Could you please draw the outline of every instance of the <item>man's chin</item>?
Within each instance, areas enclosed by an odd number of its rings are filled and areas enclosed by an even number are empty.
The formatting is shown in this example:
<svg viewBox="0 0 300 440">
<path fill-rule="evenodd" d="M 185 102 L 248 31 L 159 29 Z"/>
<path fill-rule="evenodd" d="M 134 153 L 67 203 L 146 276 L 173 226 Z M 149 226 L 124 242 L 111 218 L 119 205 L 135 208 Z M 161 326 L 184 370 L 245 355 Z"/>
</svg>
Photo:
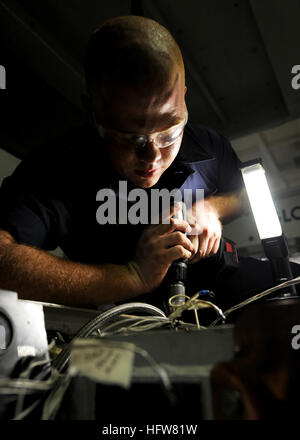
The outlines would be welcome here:
<svg viewBox="0 0 300 440">
<path fill-rule="evenodd" d="M 142 188 L 150 188 L 154 186 L 157 183 L 161 176 L 161 174 L 151 177 L 145 177 L 137 176 L 135 175 L 133 179 L 130 179 L 133 184 Z"/>
</svg>

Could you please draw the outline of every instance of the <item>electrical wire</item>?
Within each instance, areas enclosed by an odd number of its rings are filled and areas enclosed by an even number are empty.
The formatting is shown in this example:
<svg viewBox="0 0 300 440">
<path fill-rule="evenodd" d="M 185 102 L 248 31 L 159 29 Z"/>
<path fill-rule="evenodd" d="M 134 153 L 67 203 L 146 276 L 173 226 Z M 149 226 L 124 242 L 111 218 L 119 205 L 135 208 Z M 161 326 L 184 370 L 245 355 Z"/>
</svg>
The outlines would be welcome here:
<svg viewBox="0 0 300 440">
<path fill-rule="evenodd" d="M 53 367 L 52 374 L 56 377 L 55 384 L 45 401 L 43 407 L 41 418 L 41 420 L 54 420 L 57 413 L 61 405 L 62 400 L 72 380 L 72 376 L 68 373 L 61 374 Z"/>
<path fill-rule="evenodd" d="M 231 313 L 280 289 L 300 283 L 300 276 L 266 290 L 232 307 L 224 312 L 214 304 L 208 301 L 198 300 L 198 293 L 188 300 L 185 304 L 178 306 L 168 317 L 159 309 L 145 303 L 133 303 L 123 304 L 105 312 L 89 322 L 82 328 L 74 338 L 90 336 L 95 330 L 100 330 L 100 337 L 128 332 L 139 332 L 146 331 L 166 325 L 172 325 L 184 310 L 195 310 L 204 307 L 212 307 L 222 317 L 215 320 L 209 327 L 213 327 Z M 64 394 L 71 380 L 69 373 L 61 374 L 59 369 L 52 368 L 50 379 L 45 381 L 28 379 L 35 367 L 49 364 L 49 360 L 33 361 L 21 374 L 19 378 L 13 379 L 0 379 L 0 394 L 16 394 L 18 398 L 13 420 L 20 420 L 28 416 L 41 402 L 46 392 L 51 392 L 44 402 L 42 420 L 54 419 Z M 159 377 L 170 403 L 174 404 L 176 398 L 173 393 L 170 379 L 166 370 L 155 361 L 147 351 L 137 346 L 133 346 L 134 352 L 145 358 Z M 24 399 L 27 394 L 42 393 L 42 396 L 25 409 L 23 410 Z M 159 315 L 149 317 L 128 315 L 124 312 L 134 310 L 151 312 Z M 59 364 L 61 369 L 66 365 L 70 355 L 67 351 L 63 350 L 64 354 L 63 361 Z M 105 340 L 105 344 L 113 344 L 125 349 L 121 344 L 114 341 Z M 187 323 L 177 320 L 177 325 L 185 327 Z M 124 318 L 115 322 L 107 324 L 118 316 Z M 199 321 L 196 326 L 189 324 L 189 328 L 199 328 Z"/>
<path fill-rule="evenodd" d="M 136 346 L 134 348 L 135 352 L 143 357 L 147 360 L 149 364 L 161 379 L 161 382 L 171 405 L 174 406 L 177 400 L 175 394 L 173 393 L 172 386 L 169 376 L 166 370 L 154 360 L 146 350 Z"/>
<path fill-rule="evenodd" d="M 106 331 L 102 332 L 101 338 L 102 337 L 108 337 L 123 334 L 123 335 L 127 335 L 131 333 L 135 333 L 148 331 L 154 329 L 163 327 L 170 324 L 163 322 L 153 322 L 151 323 L 145 324 L 137 326 L 127 326 L 121 327 L 113 331 L 112 330 L 107 332 Z"/>
<path fill-rule="evenodd" d="M 42 400 L 41 398 L 36 400 L 35 400 L 32 404 L 22 411 L 20 412 L 16 415 L 14 417 L 12 420 L 21 420 L 28 416 L 41 402 Z"/>
<path fill-rule="evenodd" d="M 124 318 L 110 324 L 102 329 L 100 335 L 101 337 L 114 336 L 120 334 L 128 334 L 132 333 L 148 331 L 153 329 L 162 327 L 167 326 L 178 329 L 180 328 L 187 329 L 205 329 L 206 327 L 201 326 L 183 322 L 176 319 L 165 318 L 158 316 L 138 316 L 125 314 L 121 314 L 119 318 Z"/>
<path fill-rule="evenodd" d="M 50 366 L 49 355 L 50 350 L 54 347 L 55 343 L 55 340 L 52 340 L 45 351 L 40 354 L 39 357 L 43 357 L 46 356 L 46 359 L 36 361 L 36 359 L 32 357 L 31 361 L 26 369 L 20 373 L 19 378 L 24 379 L 29 379 L 32 372 L 36 367 L 48 365 Z M 25 394 L 19 394 L 17 399 L 15 411 L 15 418 L 22 412 L 25 396 Z"/>
<path fill-rule="evenodd" d="M 39 366 L 43 366 L 50 363 L 49 362 L 48 358 L 47 360 L 37 361 L 31 362 L 26 370 L 25 370 L 20 374 L 19 378 L 25 378 L 25 379 L 29 378 L 31 373 L 33 369 Z M 23 405 L 25 396 L 24 394 L 19 394 L 16 405 L 15 412 L 15 417 L 17 417 L 19 413 L 21 413 L 23 409 Z"/>
<path fill-rule="evenodd" d="M 16 379 L 0 379 L 0 394 L 9 395 L 17 395 L 18 397 L 16 407 L 15 414 L 12 420 L 20 420 L 24 418 L 30 414 L 41 402 L 47 392 L 51 390 L 56 383 L 56 378 L 50 377 L 50 379 L 44 381 L 33 379 L 18 378 Z M 37 393 L 39 397 L 29 406 L 26 409 L 22 410 L 23 402 L 25 397 L 29 395 L 33 395 Z M 35 366 L 45 362 L 34 362 Z"/>
<path fill-rule="evenodd" d="M 150 318 L 146 318 L 137 321 L 128 326 L 129 329 L 133 329 L 139 327 L 147 327 L 149 324 L 162 325 L 166 324 L 170 324 L 172 321 L 168 319 L 164 320 L 156 321 L 158 320 L 153 320 Z"/>
<path fill-rule="evenodd" d="M 300 283 L 300 276 L 290 280 L 268 289 L 245 300 L 230 308 L 224 312 L 224 315 L 227 316 L 234 311 L 235 311 L 245 306 L 266 296 L 272 293 L 285 287 L 291 286 L 292 285 L 296 285 Z M 209 328 L 214 327 L 220 320 L 220 318 L 218 318 L 209 325 Z"/>
<path fill-rule="evenodd" d="M 32 372 L 36 367 L 51 363 L 48 358 L 47 360 L 37 361 L 33 360 L 17 379 L 8 379 L 0 380 L 0 394 L 14 394 L 18 396 L 13 420 L 20 420 L 26 417 L 44 400 L 42 420 L 54 419 L 65 391 L 71 381 L 71 377 L 68 373 L 64 374 L 52 364 L 51 373 L 51 377 L 45 381 L 36 380 L 29 379 Z M 116 307 L 105 312 L 89 322 L 83 327 L 73 339 L 80 337 L 87 337 L 97 328 L 101 332 L 101 328 L 106 330 L 107 327 L 113 329 L 115 325 L 120 325 L 120 321 L 107 325 L 111 320 L 116 318 L 121 314 L 122 318 L 121 323 L 123 327 L 119 332 L 130 331 L 144 331 L 172 323 L 161 310 L 151 305 L 140 303 L 128 303 Z M 139 347 L 134 347 L 135 352 L 146 358 L 152 367 L 159 376 L 165 390 L 168 395 L 170 402 L 174 400 L 171 390 L 171 383 L 165 370 L 157 364 L 147 352 Z M 43 394 L 29 406 L 23 410 L 24 399 L 27 395 L 36 393 Z M 126 312 L 133 312 L 131 311 L 146 312 L 155 315 L 150 317 L 126 315 Z M 64 355 L 63 362 L 60 364 L 62 368 L 69 359 L 69 347 L 68 351 L 64 349 Z M 50 393 L 44 401 L 46 392 Z M 130 326 L 124 327 L 125 321 Z M 49 347 L 55 343 L 53 340 Z"/>
<path fill-rule="evenodd" d="M 163 311 L 156 307 L 149 304 L 143 303 L 126 303 L 112 308 L 104 312 L 84 325 L 74 337 L 73 339 L 81 337 L 87 337 L 97 330 L 101 334 L 102 329 L 113 319 L 115 319 L 122 314 L 128 312 L 133 312 L 137 311 L 141 313 L 148 313 L 153 315 L 160 316 L 166 318 L 166 316 Z M 69 360 L 70 356 L 69 344 L 53 361 L 53 365 L 60 373 L 65 368 Z"/>
<path fill-rule="evenodd" d="M 169 299 L 169 304 L 174 310 L 168 317 L 172 319 L 176 318 L 182 315 L 183 311 L 188 310 L 194 310 L 197 326 L 200 330 L 200 326 L 197 311 L 198 309 L 212 307 L 222 319 L 226 319 L 221 309 L 213 303 L 209 301 L 203 300 L 199 300 L 199 291 L 191 298 L 185 295 L 188 299 L 185 303 L 178 305 L 172 304 L 172 300 L 176 298 L 179 295 L 175 295 Z"/>
<path fill-rule="evenodd" d="M 59 370 L 53 365 L 50 379 L 46 381 L 40 381 L 28 379 L 34 368 L 49 363 L 49 360 L 31 362 L 25 371 L 21 373 L 20 378 L 7 381 L 0 381 L 0 393 L 10 393 L 17 394 L 18 398 L 16 406 L 14 420 L 20 420 L 32 412 L 43 399 L 44 395 L 23 410 L 23 405 L 25 396 L 31 393 L 42 392 L 51 392 L 44 403 L 42 420 L 53 419 L 59 407 L 63 394 L 71 379 L 68 374 L 61 375 Z M 100 315 L 86 324 L 78 333 L 74 338 L 83 337 L 87 337 L 97 329 L 101 336 L 108 335 L 112 330 L 114 334 L 128 332 L 140 332 L 149 330 L 167 325 L 174 325 L 174 319 L 167 318 L 163 312 L 155 307 L 144 303 L 128 303 L 109 310 Z M 174 400 L 171 391 L 171 383 L 165 370 L 157 364 L 146 350 L 135 346 L 134 351 L 144 357 L 149 363 L 159 376 L 165 390 L 168 395 L 170 402 Z M 136 316 L 125 314 L 130 311 L 135 311 L 152 313 L 158 316 Z M 61 367 L 65 365 L 70 356 L 68 347 L 68 352 L 64 349 L 64 358 Z M 186 323 L 177 320 L 177 325 L 186 327 Z M 122 319 L 110 324 L 108 323 L 117 317 L 121 317 Z M 197 327 L 190 324 L 186 328 L 193 328 Z"/>
<path fill-rule="evenodd" d="M 54 419 L 55 416 L 58 410 L 65 391 L 71 380 L 72 376 L 68 373 L 60 374 L 61 382 L 57 381 L 55 389 L 53 389 L 46 401 L 43 408 L 42 420 Z M 136 353 L 145 358 L 159 377 L 164 390 L 171 405 L 174 405 L 176 401 L 176 397 L 173 392 L 171 382 L 165 369 L 154 360 L 147 351 L 133 344 L 132 350 Z M 108 345 L 128 350 L 128 348 L 118 341 L 113 341 L 105 340 L 105 345 Z M 91 344 L 88 342 L 84 347 L 94 346 L 97 348 L 97 344 Z M 161 325 L 161 322 L 156 322 L 152 323 Z M 138 317 L 142 320 L 146 318 L 143 317 Z"/>
<path fill-rule="evenodd" d="M 0 379 L 0 394 L 14 394 L 18 395 L 21 393 L 27 394 L 28 393 L 34 393 L 42 391 L 46 391 L 50 390 L 53 384 L 51 381 L 42 381 L 30 379 L 10 379 L 4 378 L 6 379 Z"/>
<path fill-rule="evenodd" d="M 160 380 L 162 386 L 171 405 L 173 405 L 176 403 L 177 399 L 173 391 L 172 384 L 170 380 L 169 376 L 165 368 L 155 361 L 153 357 L 149 354 L 147 350 L 144 349 L 133 344 L 130 348 L 126 345 L 119 341 L 113 341 L 104 339 L 106 340 L 100 342 L 104 342 L 105 346 L 109 346 L 118 348 L 124 350 L 128 351 L 133 351 L 137 354 L 143 357 L 149 364 L 153 370 L 158 376 Z M 99 345 L 96 343 L 87 342 L 84 346 L 78 348 L 92 347 L 99 348 Z"/>
<path fill-rule="evenodd" d="M 161 316 L 166 318 L 166 315 L 158 308 L 149 304 L 143 303 L 125 303 L 127 304 L 122 304 L 113 308 L 108 310 L 90 321 L 79 331 L 76 337 L 87 337 L 97 328 L 101 329 L 105 324 L 114 318 L 125 312 L 135 311 L 152 314 L 157 316 Z"/>
<path fill-rule="evenodd" d="M 41 420 L 53 420 L 59 409 L 61 402 L 66 391 L 71 381 L 72 377 L 68 374 L 60 374 L 54 367 L 51 371 L 51 380 L 47 382 L 49 383 L 49 387 L 46 391 L 51 391 L 45 399 L 45 392 L 36 400 L 29 406 L 25 409 L 14 416 L 13 420 L 21 420 L 28 416 L 34 409 L 41 405 L 43 401 Z M 29 393 L 26 389 L 26 395 Z"/>
<path fill-rule="evenodd" d="M 31 377 L 34 370 L 38 367 L 52 366 L 48 354 L 55 344 L 54 339 L 48 346 L 47 350 L 40 354 L 39 358 L 44 356 L 47 359 L 37 360 L 34 358 L 23 358 L 19 361 L 22 362 L 29 360 L 29 363 L 25 369 L 21 372 L 17 378 L 0 378 L 0 395 L 15 395 L 17 396 L 14 414 L 12 420 L 21 420 L 28 416 L 32 411 L 38 407 L 49 391 L 52 392 L 57 384 L 60 377 L 59 373 L 55 374 L 54 370 L 50 368 L 43 372 L 39 369 L 34 375 L 34 377 Z M 24 403 L 24 399 L 28 396 L 33 396 L 37 394 L 36 398 L 27 408 L 23 409 Z M 46 373 L 49 377 L 50 372 L 50 377 L 46 380 L 37 379 L 37 377 L 45 377 Z"/>
<path fill-rule="evenodd" d="M 163 322 L 153 322 L 155 323 L 141 324 L 143 325 L 133 326 L 123 327 L 116 331 L 116 332 L 108 334 L 106 333 L 102 336 L 111 336 L 119 334 L 126 334 L 144 332 L 163 327 L 167 325 L 169 325 L 169 323 Z"/>
<path fill-rule="evenodd" d="M 153 316 L 149 317 L 128 315 L 124 314 L 120 324 L 132 322 L 131 326 L 116 330 L 121 332 L 128 331 L 128 327 L 132 331 L 144 331 L 164 325 L 173 325 L 173 320 L 168 319 L 166 316 Z M 158 364 L 150 355 L 147 351 L 137 346 L 133 346 L 134 352 L 145 358 L 156 373 L 159 376 L 161 383 L 171 405 L 174 405 L 176 401 L 176 397 L 173 392 L 171 382 L 165 369 Z M 69 382 L 71 379 L 69 374 L 65 373 L 60 377 L 65 377 L 65 382 L 60 385 L 57 382 L 56 387 L 51 393 L 44 405 L 42 419 L 44 420 L 53 419 L 58 410 L 64 391 L 64 387 L 67 387 Z M 104 332 L 108 329 L 113 330 L 115 325 L 120 325 L 119 321 L 106 326 L 101 332 L 101 337 L 104 337 Z M 195 325 L 189 324 L 179 321 L 178 320 L 179 325 L 185 326 L 189 329 L 197 327 Z M 119 347 L 124 348 L 120 342 L 105 340 L 105 344 L 117 344 Z M 95 325 L 86 326 L 91 332 L 95 329 Z M 74 340 L 79 336 L 77 336 L 72 339 Z M 99 325 L 99 321 L 98 319 L 97 325 Z"/>
<path fill-rule="evenodd" d="M 124 327 L 124 324 L 127 324 L 132 323 L 132 325 L 139 325 L 143 323 L 148 321 L 153 322 L 163 322 L 170 323 L 170 319 L 161 317 L 153 316 L 149 317 L 143 316 L 137 316 L 125 314 L 121 314 L 120 317 L 121 319 L 108 325 L 102 329 L 100 335 L 103 336 L 110 332 L 112 330 L 116 329 L 121 325 Z M 128 327 L 130 326 L 126 327 L 125 328 L 130 328 Z"/>
</svg>

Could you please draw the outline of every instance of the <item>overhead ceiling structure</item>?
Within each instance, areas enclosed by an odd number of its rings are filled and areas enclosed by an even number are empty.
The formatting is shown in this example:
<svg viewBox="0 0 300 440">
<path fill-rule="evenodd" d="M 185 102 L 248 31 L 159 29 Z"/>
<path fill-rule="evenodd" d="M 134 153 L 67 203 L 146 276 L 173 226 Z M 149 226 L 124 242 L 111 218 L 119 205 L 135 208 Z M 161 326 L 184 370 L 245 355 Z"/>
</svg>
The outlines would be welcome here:
<svg viewBox="0 0 300 440">
<path fill-rule="evenodd" d="M 258 157 L 262 158 L 264 164 L 267 172 L 268 178 L 273 194 L 281 198 L 300 194 L 300 120 L 298 119 L 286 123 L 275 128 L 261 131 L 245 137 L 233 140 L 232 143 L 233 147 L 242 161 L 246 161 Z"/>
<path fill-rule="evenodd" d="M 279 190 L 300 186 L 300 128 L 297 120 L 300 116 L 300 90 L 294 90 L 291 85 L 293 65 L 300 64 L 299 54 L 300 36 L 300 0 L 179 0 L 42 0 L 0 0 L 0 65 L 5 65 L 7 72 L 7 90 L 1 94 L 0 146 L 21 159 L 48 140 L 59 135 L 87 119 L 80 99 L 85 90 L 82 64 L 86 45 L 93 30 L 110 17 L 132 13 L 145 15 L 158 21 L 171 31 L 182 49 L 187 73 L 187 103 L 191 119 L 195 122 L 207 125 L 221 132 L 234 141 L 234 148 L 243 158 L 263 156 Z"/>
</svg>

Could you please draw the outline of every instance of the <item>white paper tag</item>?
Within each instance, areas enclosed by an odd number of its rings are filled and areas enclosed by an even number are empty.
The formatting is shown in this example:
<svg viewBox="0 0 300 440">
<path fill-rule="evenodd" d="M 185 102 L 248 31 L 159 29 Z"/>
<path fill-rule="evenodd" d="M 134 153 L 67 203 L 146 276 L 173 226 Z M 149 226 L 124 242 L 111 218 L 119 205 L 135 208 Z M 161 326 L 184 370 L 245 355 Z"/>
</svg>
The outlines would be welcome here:
<svg viewBox="0 0 300 440">
<path fill-rule="evenodd" d="M 73 375 L 79 373 L 97 382 L 108 384 L 117 384 L 125 388 L 129 388 L 131 381 L 134 356 L 134 344 L 123 342 L 91 338 L 78 338 L 72 344 L 70 365 L 69 372 Z"/>
</svg>

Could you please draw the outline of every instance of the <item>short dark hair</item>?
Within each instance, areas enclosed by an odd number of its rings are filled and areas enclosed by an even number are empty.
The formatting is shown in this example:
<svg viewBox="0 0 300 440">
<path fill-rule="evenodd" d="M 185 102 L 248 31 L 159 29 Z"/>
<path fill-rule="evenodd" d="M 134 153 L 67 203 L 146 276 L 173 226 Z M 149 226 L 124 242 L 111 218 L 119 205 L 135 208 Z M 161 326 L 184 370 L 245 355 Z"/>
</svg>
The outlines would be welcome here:
<svg viewBox="0 0 300 440">
<path fill-rule="evenodd" d="M 136 87 L 147 84 L 151 85 L 164 84 L 169 78 L 170 72 L 175 63 L 183 63 L 180 50 L 176 42 L 167 29 L 151 19 L 134 16 L 124 16 L 110 19 L 94 32 L 88 44 L 85 60 L 85 71 L 87 87 L 90 92 L 95 85 L 99 85 L 103 81 Z"/>
</svg>

